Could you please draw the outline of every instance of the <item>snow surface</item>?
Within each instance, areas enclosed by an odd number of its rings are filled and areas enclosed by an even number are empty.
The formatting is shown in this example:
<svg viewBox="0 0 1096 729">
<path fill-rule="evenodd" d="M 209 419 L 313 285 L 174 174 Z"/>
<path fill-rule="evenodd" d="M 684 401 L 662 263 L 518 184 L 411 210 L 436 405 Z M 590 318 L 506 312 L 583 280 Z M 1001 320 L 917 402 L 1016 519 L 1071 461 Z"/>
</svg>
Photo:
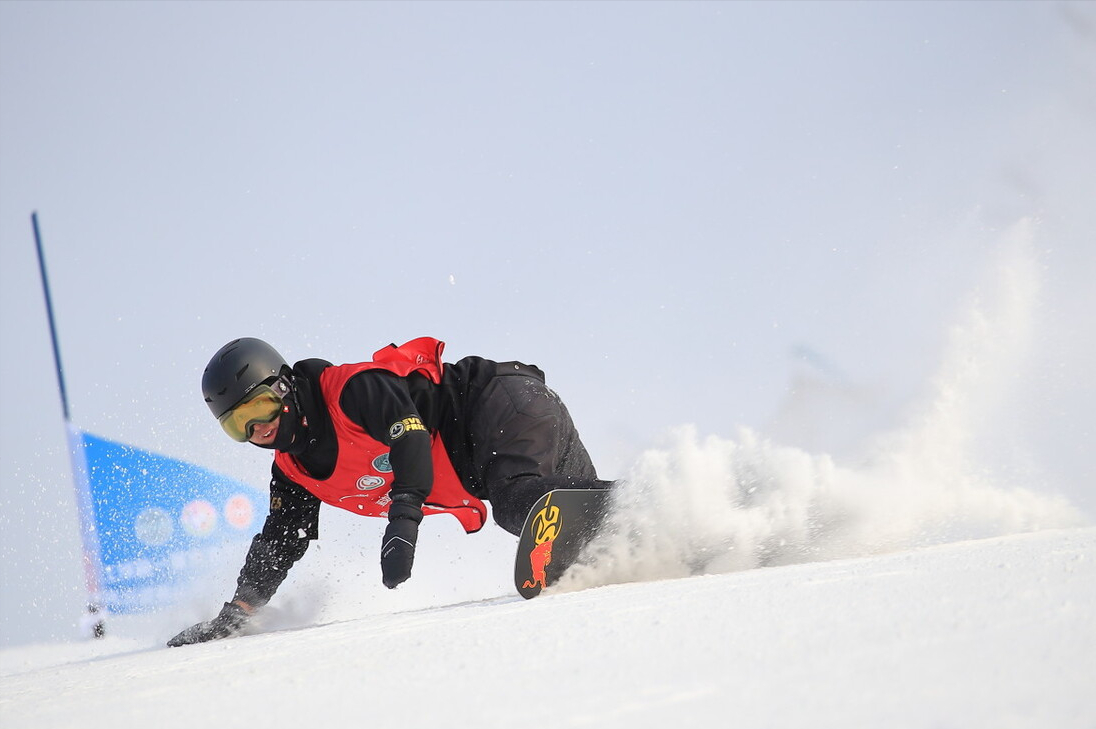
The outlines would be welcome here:
<svg viewBox="0 0 1096 729">
<path fill-rule="evenodd" d="M 1096 697 L 1092 689 L 1096 636 L 1096 528 L 1079 528 L 944 545 L 894 554 L 598 588 L 525 600 L 505 597 L 286 630 L 177 649 L 148 648 L 114 638 L 50 656 L 44 647 L 5 650 L 0 722 L 4 727 L 249 726 L 505 727 L 519 725 L 653 727 L 688 725 L 762 727 L 1096 727 Z"/>
</svg>

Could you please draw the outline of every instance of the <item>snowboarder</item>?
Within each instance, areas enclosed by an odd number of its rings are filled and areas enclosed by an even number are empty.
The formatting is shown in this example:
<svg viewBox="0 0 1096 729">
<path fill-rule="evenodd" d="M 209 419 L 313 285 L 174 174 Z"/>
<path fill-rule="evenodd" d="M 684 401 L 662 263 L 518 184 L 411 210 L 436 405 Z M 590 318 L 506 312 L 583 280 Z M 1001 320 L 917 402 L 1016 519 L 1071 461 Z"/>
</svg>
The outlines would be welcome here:
<svg viewBox="0 0 1096 729">
<path fill-rule="evenodd" d="M 490 501 L 495 522 L 517 536 L 533 503 L 554 488 L 605 488 L 611 483 L 600 480 L 562 400 L 546 386 L 543 373 L 533 365 L 468 357 L 451 364 L 442 364 L 443 342 L 426 337 L 379 350 L 369 362 L 336 366 L 322 359 L 306 359 L 290 367 L 276 350 L 261 339 L 241 338 L 224 345 L 213 357 L 203 373 L 202 388 L 207 405 L 230 438 L 275 451 L 270 488 L 270 509 L 261 532 L 252 539 L 233 597 L 212 621 L 199 623 L 169 640 L 170 647 L 228 637 L 240 631 L 254 611 L 267 603 L 318 532 L 318 515 L 321 502 L 388 521 L 380 552 L 382 583 L 393 589 L 411 576 L 419 524 L 425 514 L 452 513 L 469 533 L 479 530 L 487 520 L 483 500 Z"/>
</svg>

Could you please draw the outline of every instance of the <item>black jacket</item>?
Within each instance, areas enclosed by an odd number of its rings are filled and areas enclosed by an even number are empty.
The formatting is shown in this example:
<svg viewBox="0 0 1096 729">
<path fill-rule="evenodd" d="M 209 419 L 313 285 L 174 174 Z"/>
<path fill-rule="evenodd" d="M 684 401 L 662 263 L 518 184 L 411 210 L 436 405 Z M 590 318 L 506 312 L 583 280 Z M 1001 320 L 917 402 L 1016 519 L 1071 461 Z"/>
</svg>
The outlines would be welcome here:
<svg viewBox="0 0 1096 729">
<path fill-rule="evenodd" d="M 470 493 L 484 499 L 485 491 L 472 463 L 471 444 L 467 442 L 467 422 L 477 397 L 496 374 L 499 364 L 474 356 L 444 366 L 442 381 L 438 386 L 417 373 L 403 378 L 382 370 L 366 370 L 349 379 L 337 406 L 373 438 L 389 446 L 394 478 L 392 495 L 406 494 L 421 504 L 432 488 L 431 433 L 440 433 L 456 472 Z M 257 607 L 266 604 L 285 578 L 291 566 L 303 556 L 311 540 L 318 539 L 319 499 L 291 480 L 274 465 L 270 487 L 270 509 L 261 532 L 254 537 L 238 579 L 235 599 Z M 292 369 L 299 402 L 308 425 L 297 436 L 307 438 L 307 446 L 296 457 L 308 472 L 323 480 L 335 469 L 338 447 L 331 418 L 320 389 L 319 374 L 332 363 L 317 358 L 297 362 Z M 389 437 L 390 425 L 409 416 L 419 416 L 429 432 L 408 433 L 394 442 Z"/>
</svg>

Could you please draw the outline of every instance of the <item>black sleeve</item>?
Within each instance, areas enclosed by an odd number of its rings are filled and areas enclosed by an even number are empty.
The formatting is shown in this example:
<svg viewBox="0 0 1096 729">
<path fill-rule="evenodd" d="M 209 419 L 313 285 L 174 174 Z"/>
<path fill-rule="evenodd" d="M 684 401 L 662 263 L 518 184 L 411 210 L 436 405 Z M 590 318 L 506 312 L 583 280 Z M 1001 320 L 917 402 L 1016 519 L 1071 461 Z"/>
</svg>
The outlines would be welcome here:
<svg viewBox="0 0 1096 729">
<path fill-rule="evenodd" d="M 284 580 L 290 568 L 304 555 L 310 541 L 318 538 L 319 499 L 288 479 L 275 466 L 270 488 L 270 507 L 262 531 L 254 537 L 238 579 L 234 600 L 240 600 L 254 607 L 259 607 L 267 603 Z"/>
<path fill-rule="evenodd" d="M 405 379 L 381 370 L 367 370 L 356 375 L 349 380 L 340 398 L 339 406 L 350 419 L 359 425 L 373 438 L 389 446 L 394 479 L 391 492 L 394 500 L 415 503 L 418 507 L 428 498 L 433 486 L 433 469 L 431 453 L 431 436 L 413 401 Z"/>
</svg>

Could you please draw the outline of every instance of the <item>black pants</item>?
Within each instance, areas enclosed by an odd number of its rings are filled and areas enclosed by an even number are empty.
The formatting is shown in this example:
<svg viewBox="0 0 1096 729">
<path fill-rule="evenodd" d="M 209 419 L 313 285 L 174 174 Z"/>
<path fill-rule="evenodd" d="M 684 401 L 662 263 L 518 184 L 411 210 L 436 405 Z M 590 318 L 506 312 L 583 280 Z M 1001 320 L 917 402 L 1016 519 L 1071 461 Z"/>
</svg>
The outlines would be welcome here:
<svg viewBox="0 0 1096 729">
<path fill-rule="evenodd" d="M 557 488 L 607 488 L 611 482 L 600 481 L 566 407 L 557 394 L 546 386 L 543 373 L 535 367 L 514 362 L 498 364 L 498 374 L 482 392 L 469 424 L 472 449 L 471 457 L 478 481 L 485 487 L 495 520 L 504 530 L 518 535 L 529 511 L 538 498 L 548 491 Z"/>
</svg>

